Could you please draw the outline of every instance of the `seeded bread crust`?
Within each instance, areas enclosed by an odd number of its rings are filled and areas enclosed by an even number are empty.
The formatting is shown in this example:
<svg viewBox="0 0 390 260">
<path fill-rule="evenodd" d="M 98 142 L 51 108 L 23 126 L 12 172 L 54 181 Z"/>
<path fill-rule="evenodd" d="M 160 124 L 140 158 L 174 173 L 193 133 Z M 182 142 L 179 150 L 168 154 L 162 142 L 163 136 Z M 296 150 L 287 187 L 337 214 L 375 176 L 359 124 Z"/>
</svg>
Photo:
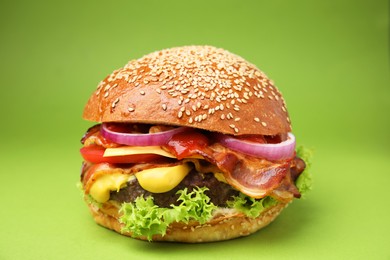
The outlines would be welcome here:
<svg viewBox="0 0 390 260">
<path fill-rule="evenodd" d="M 216 214 L 211 221 L 201 225 L 197 222 L 191 222 L 187 224 L 183 223 L 175 223 L 170 225 L 165 236 L 154 235 L 152 239 L 154 241 L 179 242 L 186 243 L 199 243 L 220 241 L 227 240 L 250 235 L 263 228 L 272 222 L 289 203 L 278 203 L 278 204 L 267 209 L 257 218 L 251 218 L 247 217 L 241 213 L 229 211 Z M 91 204 L 88 205 L 91 213 L 96 223 L 123 235 L 131 236 L 131 233 L 127 232 L 122 233 L 121 231 L 123 224 L 119 222 L 119 214 L 116 206 L 108 202 L 103 204 L 100 208 L 96 207 Z M 140 240 L 147 240 L 147 237 L 135 237 Z"/>
<path fill-rule="evenodd" d="M 96 90 L 91 96 L 85 107 L 83 114 L 84 119 L 97 122 L 118 122 L 164 124 L 186 126 L 237 135 L 251 134 L 272 135 L 290 132 L 291 128 L 290 121 L 285 102 L 281 94 L 270 79 L 254 65 L 240 57 L 225 50 L 209 46 L 186 46 L 156 51 L 137 60 L 132 60 L 122 68 L 115 71 L 100 82 Z"/>
</svg>

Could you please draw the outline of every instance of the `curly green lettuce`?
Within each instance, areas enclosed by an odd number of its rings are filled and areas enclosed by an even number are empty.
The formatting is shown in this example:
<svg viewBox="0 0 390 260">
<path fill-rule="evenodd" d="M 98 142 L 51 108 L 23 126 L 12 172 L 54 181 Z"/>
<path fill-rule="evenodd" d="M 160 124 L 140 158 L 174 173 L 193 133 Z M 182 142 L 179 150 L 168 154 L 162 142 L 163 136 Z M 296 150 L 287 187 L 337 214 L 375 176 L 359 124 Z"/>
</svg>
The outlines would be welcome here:
<svg viewBox="0 0 390 260">
<path fill-rule="evenodd" d="M 255 199 L 248 196 L 240 192 L 239 196 L 235 196 L 233 197 L 233 201 L 228 201 L 227 204 L 229 207 L 234 208 L 240 212 L 244 213 L 247 216 L 252 218 L 256 218 L 257 217 L 266 209 L 277 204 L 278 202 L 277 200 L 273 198 L 268 196 L 264 198 L 260 199 Z"/>
<path fill-rule="evenodd" d="M 137 198 L 133 203 L 123 203 L 120 210 L 122 214 L 119 221 L 124 224 L 121 232 L 131 232 L 133 237 L 145 236 L 150 241 L 152 240 L 152 236 L 156 234 L 165 235 L 169 225 L 174 222 L 182 222 L 187 223 L 191 220 L 195 220 L 202 224 L 212 217 L 213 210 L 217 208 L 214 204 L 210 202 L 210 198 L 204 193 L 208 188 L 204 187 L 202 188 L 198 188 L 189 193 L 188 192 L 187 188 L 178 191 L 179 196 L 178 201 L 182 202 L 177 206 L 171 205 L 172 208 L 161 208 L 154 204 L 153 198 L 150 196 L 146 198 L 142 196 Z"/>
<path fill-rule="evenodd" d="M 153 235 L 159 234 L 164 236 L 169 225 L 174 222 L 182 222 L 187 223 L 192 220 L 197 221 L 202 225 L 212 218 L 212 213 L 217 207 L 211 202 L 209 197 L 204 193 L 209 189 L 205 187 L 198 188 L 189 193 L 187 188 L 178 191 L 179 197 L 178 199 L 181 203 L 177 206 L 171 205 L 172 208 L 162 208 L 154 204 L 153 197 L 150 196 L 145 198 L 143 196 L 139 197 L 132 203 L 123 203 L 120 210 L 122 214 L 119 221 L 124 224 L 121 232 L 130 232 L 134 238 L 144 236 L 151 242 Z M 264 210 L 278 203 L 275 199 L 268 197 L 258 200 L 249 197 L 241 193 L 232 200 L 227 202 L 229 207 L 234 208 L 250 217 L 255 218 L 259 216 Z"/>
<path fill-rule="evenodd" d="M 300 175 L 296 181 L 296 185 L 298 189 L 302 196 L 305 196 L 306 193 L 311 190 L 312 186 L 312 177 L 310 171 L 311 165 L 312 163 L 313 151 L 309 149 L 302 146 L 298 146 L 300 147 L 297 147 L 297 156 L 305 161 L 306 165 L 305 169 Z"/>
</svg>

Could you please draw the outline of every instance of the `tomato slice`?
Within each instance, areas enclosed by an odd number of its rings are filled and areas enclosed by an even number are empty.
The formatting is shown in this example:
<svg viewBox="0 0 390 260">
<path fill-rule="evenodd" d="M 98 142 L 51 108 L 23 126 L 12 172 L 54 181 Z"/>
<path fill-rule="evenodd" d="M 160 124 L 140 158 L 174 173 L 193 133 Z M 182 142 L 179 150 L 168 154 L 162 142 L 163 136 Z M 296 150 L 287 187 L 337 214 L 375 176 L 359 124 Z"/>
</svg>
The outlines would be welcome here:
<svg viewBox="0 0 390 260">
<path fill-rule="evenodd" d="M 164 157 L 159 155 L 153 154 L 145 154 L 127 155 L 121 156 L 103 157 L 105 148 L 94 145 L 90 146 L 83 147 L 79 150 L 82 156 L 86 161 L 93 163 L 108 163 L 115 164 L 138 163 L 144 163 L 158 160 Z"/>
</svg>

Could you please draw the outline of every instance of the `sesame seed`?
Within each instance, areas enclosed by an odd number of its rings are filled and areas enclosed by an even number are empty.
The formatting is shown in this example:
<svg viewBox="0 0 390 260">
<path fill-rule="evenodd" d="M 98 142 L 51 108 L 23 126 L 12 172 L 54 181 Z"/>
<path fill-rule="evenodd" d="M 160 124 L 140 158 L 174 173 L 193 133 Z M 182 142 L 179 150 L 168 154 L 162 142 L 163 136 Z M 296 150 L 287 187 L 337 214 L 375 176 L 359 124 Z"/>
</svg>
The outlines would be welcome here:
<svg viewBox="0 0 390 260">
<path fill-rule="evenodd" d="M 141 90 L 140 93 L 141 95 L 145 95 L 145 91 Z"/>
<path fill-rule="evenodd" d="M 128 111 L 130 112 L 134 112 L 136 110 L 132 107 L 128 107 Z"/>
<path fill-rule="evenodd" d="M 107 91 L 112 87 L 108 84 L 107 84 L 104 89 L 104 91 Z"/>
<path fill-rule="evenodd" d="M 263 122 L 260 123 L 265 127 L 267 126 L 267 123 Z"/>
<path fill-rule="evenodd" d="M 119 102 L 119 98 L 116 98 L 112 104 L 112 108 L 115 108 L 116 104 Z"/>
<path fill-rule="evenodd" d="M 165 112 L 167 109 L 167 105 L 166 104 L 162 104 L 162 108 Z"/>
<path fill-rule="evenodd" d="M 183 112 L 181 111 L 179 111 L 178 114 L 178 118 L 181 118 L 183 116 Z"/>
<path fill-rule="evenodd" d="M 130 81 L 129 79 L 129 83 L 134 83 L 136 79 L 136 76 L 134 76 Z"/>
<path fill-rule="evenodd" d="M 259 122 L 260 122 L 260 120 L 257 116 L 256 118 L 255 116 L 254 121 Z"/>
</svg>

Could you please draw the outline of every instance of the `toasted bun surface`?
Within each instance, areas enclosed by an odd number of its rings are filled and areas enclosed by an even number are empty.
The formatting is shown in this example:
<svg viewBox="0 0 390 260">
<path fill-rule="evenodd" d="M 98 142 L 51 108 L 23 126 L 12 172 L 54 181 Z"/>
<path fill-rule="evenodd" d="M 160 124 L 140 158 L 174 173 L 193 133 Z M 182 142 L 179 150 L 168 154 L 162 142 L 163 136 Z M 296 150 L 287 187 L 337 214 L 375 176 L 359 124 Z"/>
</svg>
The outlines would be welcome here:
<svg viewBox="0 0 390 260">
<path fill-rule="evenodd" d="M 196 243 L 222 241 L 249 235 L 252 234 L 271 223 L 288 204 L 289 203 L 278 203 L 278 204 L 267 209 L 258 218 L 250 218 L 240 213 L 234 211 L 217 213 L 210 221 L 202 225 L 197 222 L 191 222 L 187 224 L 183 223 L 175 223 L 170 225 L 165 236 L 157 235 L 153 235 L 153 241 L 166 241 L 173 242 Z M 123 235 L 131 236 L 131 233 L 122 233 L 121 231 L 123 224 L 119 222 L 119 218 L 118 209 L 113 205 L 109 203 L 105 203 L 101 208 L 94 207 L 93 205 L 89 204 L 90 211 L 96 223 L 107 228 L 115 231 Z M 147 240 L 146 237 L 135 237 L 138 239 L 143 240 Z"/>
<path fill-rule="evenodd" d="M 115 71 L 104 79 L 98 86 L 86 105 L 83 114 L 83 119 L 99 122 L 124 122 L 179 125 L 236 135 L 252 134 L 273 135 L 291 131 L 290 121 L 284 100 L 281 94 L 270 79 L 255 66 L 242 58 L 225 50 L 209 46 L 187 46 L 156 51 L 137 60 L 132 60 L 122 68 Z"/>
</svg>

